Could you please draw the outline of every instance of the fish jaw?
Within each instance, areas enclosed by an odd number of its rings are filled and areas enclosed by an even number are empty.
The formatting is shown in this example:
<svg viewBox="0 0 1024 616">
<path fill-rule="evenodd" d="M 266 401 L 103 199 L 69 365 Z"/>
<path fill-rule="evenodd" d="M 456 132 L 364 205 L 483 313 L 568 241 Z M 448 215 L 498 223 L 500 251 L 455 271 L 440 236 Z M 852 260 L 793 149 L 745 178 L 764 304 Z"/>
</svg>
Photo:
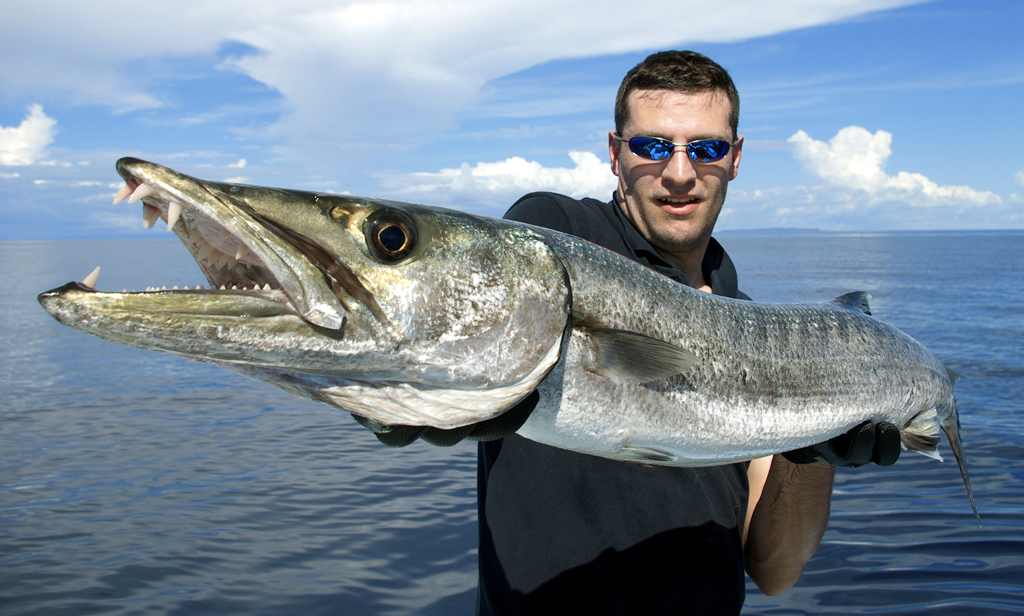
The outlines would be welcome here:
<svg viewBox="0 0 1024 616">
<path fill-rule="evenodd" d="M 202 181 L 145 161 L 124 158 L 116 165 L 127 185 L 118 196 L 142 201 L 147 227 L 157 218 L 166 219 L 205 273 L 212 289 L 106 293 L 76 282 L 41 294 L 38 301 L 60 322 L 117 343 L 181 355 L 194 360 L 217 364 L 308 398 L 321 401 L 385 424 L 426 425 L 449 429 L 498 416 L 535 388 L 557 360 L 569 313 L 569 292 L 562 268 L 541 238 L 525 228 L 445 210 L 384 201 Z M 393 246 L 398 229 L 409 233 L 407 245 Z M 375 405 L 364 402 L 375 398 L 394 402 Z"/>
<path fill-rule="evenodd" d="M 330 329 L 340 329 L 345 316 L 344 303 L 326 281 L 312 258 L 293 244 L 299 232 L 290 232 L 295 223 L 283 225 L 279 219 L 290 216 L 305 225 L 321 212 L 313 202 L 315 195 L 308 193 L 201 181 L 156 164 L 132 158 L 121 158 L 115 166 L 133 196 L 143 193 L 144 214 L 155 212 L 179 238 L 196 260 L 212 288 L 266 286 L 281 290 L 307 322 Z"/>
</svg>

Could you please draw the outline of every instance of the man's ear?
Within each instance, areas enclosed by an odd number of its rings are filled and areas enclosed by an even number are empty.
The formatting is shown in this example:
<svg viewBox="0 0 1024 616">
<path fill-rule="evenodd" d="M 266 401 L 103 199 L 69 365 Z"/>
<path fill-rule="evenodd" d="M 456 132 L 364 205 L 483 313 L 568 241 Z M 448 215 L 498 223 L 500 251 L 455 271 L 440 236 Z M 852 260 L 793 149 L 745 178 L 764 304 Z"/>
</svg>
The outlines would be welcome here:
<svg viewBox="0 0 1024 616">
<path fill-rule="evenodd" d="M 729 174 L 729 182 L 737 177 L 739 165 L 742 157 L 742 147 L 744 140 L 743 135 L 738 135 L 736 144 L 733 147 L 734 153 L 730 167 Z"/>
<path fill-rule="evenodd" d="M 609 131 L 608 137 L 609 141 L 608 148 L 609 146 L 609 153 L 611 170 L 614 175 L 618 177 L 619 175 L 619 157 L 621 142 L 619 142 L 615 136 L 617 134 L 613 131 Z"/>
</svg>

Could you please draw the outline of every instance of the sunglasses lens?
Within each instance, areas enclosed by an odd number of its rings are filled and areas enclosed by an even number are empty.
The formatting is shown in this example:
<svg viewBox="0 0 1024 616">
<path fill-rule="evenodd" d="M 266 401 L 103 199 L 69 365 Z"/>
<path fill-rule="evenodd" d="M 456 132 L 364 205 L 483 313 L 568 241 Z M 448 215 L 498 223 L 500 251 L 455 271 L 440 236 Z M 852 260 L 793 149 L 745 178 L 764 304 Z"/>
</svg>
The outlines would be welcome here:
<svg viewBox="0 0 1024 616">
<path fill-rule="evenodd" d="M 728 153 L 730 146 L 729 142 L 722 140 L 703 140 L 693 142 L 687 145 L 687 150 L 688 154 L 693 161 L 700 163 L 708 163 L 717 161 L 721 159 Z"/>
<path fill-rule="evenodd" d="M 676 145 L 668 140 L 651 137 L 635 137 L 628 140 L 630 150 L 636 155 L 647 160 L 662 161 L 670 158 Z M 722 159 L 729 151 L 731 144 L 724 140 L 702 140 L 692 142 L 686 145 L 687 154 L 695 163 L 711 163 Z"/>
<path fill-rule="evenodd" d="M 628 141 L 630 149 L 635 155 L 649 160 L 660 161 L 669 158 L 672 154 L 674 146 L 671 142 L 651 137 L 634 137 Z"/>
</svg>

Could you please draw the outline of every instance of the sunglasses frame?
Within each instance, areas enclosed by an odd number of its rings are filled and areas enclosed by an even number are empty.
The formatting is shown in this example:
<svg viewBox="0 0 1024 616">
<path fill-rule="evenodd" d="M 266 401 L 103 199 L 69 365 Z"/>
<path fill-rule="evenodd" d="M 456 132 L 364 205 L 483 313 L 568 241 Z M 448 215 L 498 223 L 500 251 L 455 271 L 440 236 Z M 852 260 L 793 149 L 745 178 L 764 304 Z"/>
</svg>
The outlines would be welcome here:
<svg viewBox="0 0 1024 616">
<path fill-rule="evenodd" d="M 701 139 L 686 143 L 676 143 L 658 137 L 638 136 L 627 139 L 613 133 L 615 139 L 628 145 L 631 152 L 639 158 L 653 162 L 663 162 L 669 160 L 677 148 L 684 147 L 688 157 L 691 161 L 700 164 L 711 164 L 724 159 L 739 140 L 730 142 L 720 139 Z M 672 146 L 669 156 L 659 159 L 650 158 L 641 154 L 634 148 L 633 141 L 637 139 L 648 139 L 666 146 Z M 709 160 L 698 160 L 698 144 L 703 144 L 708 142 L 725 143 L 725 148 L 719 157 Z"/>
</svg>

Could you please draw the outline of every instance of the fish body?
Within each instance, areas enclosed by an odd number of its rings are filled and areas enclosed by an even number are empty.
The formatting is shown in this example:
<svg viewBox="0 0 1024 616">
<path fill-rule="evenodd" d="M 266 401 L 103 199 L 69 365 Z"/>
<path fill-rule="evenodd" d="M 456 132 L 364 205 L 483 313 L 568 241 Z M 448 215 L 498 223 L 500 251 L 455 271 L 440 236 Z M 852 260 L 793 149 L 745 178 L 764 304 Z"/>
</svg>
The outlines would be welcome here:
<svg viewBox="0 0 1024 616">
<path fill-rule="evenodd" d="M 701 466 L 746 460 L 823 442 L 865 422 L 888 422 L 902 428 L 904 442 L 912 449 L 932 454 L 939 429 L 957 432 L 953 377 L 931 352 L 906 334 L 870 316 L 865 293 L 851 293 L 827 302 L 809 305 L 767 304 L 735 300 L 698 292 L 611 253 L 593 251 L 593 247 L 560 234 L 551 236 L 561 263 L 566 264 L 573 286 L 573 327 L 563 361 L 540 387 L 542 403 L 519 433 L 535 440 L 597 455 L 686 466 Z M 644 376 L 614 375 L 596 366 L 599 352 L 594 350 L 594 332 L 608 329 L 633 332 L 683 348 L 698 359 L 689 367 L 664 379 L 645 381 Z M 686 449 L 664 446 L 670 442 L 687 442 Z"/>
<path fill-rule="evenodd" d="M 141 201 L 147 227 L 159 216 L 178 235 L 208 278 L 212 289 L 105 293 L 75 282 L 39 295 L 41 304 L 62 323 L 112 341 L 213 363 L 360 416 L 380 432 L 397 425 L 453 429 L 497 417 L 533 391 L 539 391 L 539 403 L 518 434 L 541 443 L 618 460 L 680 466 L 708 466 L 746 460 L 820 443 L 866 422 L 896 424 L 906 447 L 936 457 L 940 432 L 947 435 L 970 495 L 953 389 L 955 378 L 930 351 L 906 334 L 870 316 L 867 295 L 855 292 L 821 304 L 789 305 L 738 301 L 696 291 L 603 248 L 555 231 L 449 210 L 383 200 L 201 181 L 143 160 L 121 159 L 116 166 L 127 184 L 118 197 Z"/>
</svg>

